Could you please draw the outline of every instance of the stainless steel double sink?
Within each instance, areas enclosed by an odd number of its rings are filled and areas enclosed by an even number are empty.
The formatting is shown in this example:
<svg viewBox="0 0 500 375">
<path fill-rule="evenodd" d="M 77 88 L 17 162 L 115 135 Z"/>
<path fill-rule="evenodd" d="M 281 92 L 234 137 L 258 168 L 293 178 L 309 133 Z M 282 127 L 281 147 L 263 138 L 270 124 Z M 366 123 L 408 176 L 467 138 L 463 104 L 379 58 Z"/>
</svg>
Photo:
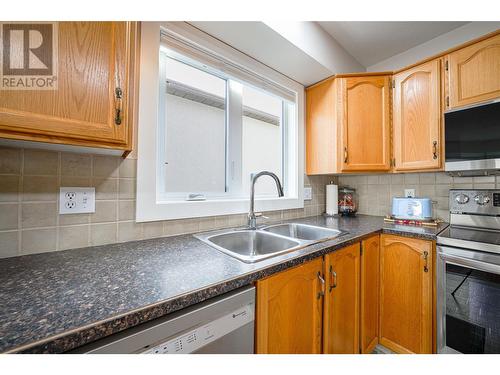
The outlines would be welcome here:
<svg viewBox="0 0 500 375">
<path fill-rule="evenodd" d="M 247 263 L 251 263 L 300 249 L 306 246 L 332 239 L 347 233 L 336 229 L 325 228 L 306 224 L 294 223 L 286 223 L 282 224 L 270 225 L 255 230 L 241 229 L 231 229 L 220 231 L 204 233 L 193 235 L 197 238 L 220 251 Z"/>
</svg>

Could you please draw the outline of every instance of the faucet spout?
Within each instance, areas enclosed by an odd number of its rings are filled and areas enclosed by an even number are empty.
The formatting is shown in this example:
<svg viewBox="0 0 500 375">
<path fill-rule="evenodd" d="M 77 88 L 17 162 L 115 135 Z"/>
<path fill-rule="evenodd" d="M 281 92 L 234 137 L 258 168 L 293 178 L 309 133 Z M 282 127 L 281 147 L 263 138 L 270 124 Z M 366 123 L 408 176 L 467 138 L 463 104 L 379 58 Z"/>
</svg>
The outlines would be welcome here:
<svg viewBox="0 0 500 375">
<path fill-rule="evenodd" d="M 272 177 L 275 181 L 279 198 L 284 196 L 283 188 L 281 183 L 277 175 L 271 172 L 267 171 L 262 171 L 252 175 L 251 181 L 250 192 L 250 207 L 248 217 L 248 229 L 255 230 L 257 226 L 256 222 L 257 218 L 257 214 L 254 212 L 255 198 L 255 184 L 258 178 L 266 175 Z"/>
</svg>

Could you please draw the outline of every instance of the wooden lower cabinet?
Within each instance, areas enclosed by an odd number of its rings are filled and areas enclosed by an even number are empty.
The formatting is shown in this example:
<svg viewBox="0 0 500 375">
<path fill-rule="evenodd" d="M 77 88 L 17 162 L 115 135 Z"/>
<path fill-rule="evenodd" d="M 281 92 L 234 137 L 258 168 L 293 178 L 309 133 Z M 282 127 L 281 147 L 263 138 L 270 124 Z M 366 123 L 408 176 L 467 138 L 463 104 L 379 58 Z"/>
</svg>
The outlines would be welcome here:
<svg viewBox="0 0 500 375">
<path fill-rule="evenodd" d="M 380 319 L 379 323 L 380 335 L 380 344 L 398 353 L 432 353 L 433 289 L 432 284 L 434 243 L 430 241 L 383 234 L 381 238 L 380 259 Z"/>
<path fill-rule="evenodd" d="M 356 243 L 340 250 L 338 250 L 325 256 L 325 274 L 327 277 L 327 283 L 325 299 L 323 327 L 323 353 L 328 354 L 354 354 L 359 353 L 359 296 L 360 290 L 359 286 L 360 282 L 360 244 Z"/>
<path fill-rule="evenodd" d="M 281 354 L 319 354 L 322 350 L 323 295 L 325 287 L 321 280 L 323 271 L 323 262 L 322 257 L 302 265 L 277 274 L 257 282 L 256 345 L 256 353 Z"/>
<path fill-rule="evenodd" d="M 360 293 L 361 291 L 360 316 L 360 353 L 372 353 L 379 340 L 379 288 L 380 284 L 379 279 L 380 236 L 376 235 L 368 238 L 362 241 L 361 270 Z"/>
</svg>

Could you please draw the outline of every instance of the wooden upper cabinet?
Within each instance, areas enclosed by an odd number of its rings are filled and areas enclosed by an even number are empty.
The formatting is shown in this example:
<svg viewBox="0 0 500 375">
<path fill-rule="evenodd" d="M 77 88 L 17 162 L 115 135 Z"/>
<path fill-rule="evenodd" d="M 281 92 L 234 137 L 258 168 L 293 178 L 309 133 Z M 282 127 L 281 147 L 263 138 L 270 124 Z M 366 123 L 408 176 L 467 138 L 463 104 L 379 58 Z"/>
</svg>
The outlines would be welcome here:
<svg viewBox="0 0 500 375">
<path fill-rule="evenodd" d="M 448 55 L 448 76 L 449 104 L 448 108 L 451 109 L 484 101 L 500 97 L 500 34 L 497 35 L 453 52 Z"/>
<path fill-rule="evenodd" d="M 357 76 L 340 78 L 341 102 L 338 113 L 341 130 L 340 158 L 342 171 L 382 171 L 390 169 L 390 76 Z"/>
<path fill-rule="evenodd" d="M 378 325 L 379 323 L 379 282 L 380 236 L 376 235 L 368 238 L 362 241 L 361 268 L 361 283 L 360 330 L 360 345 L 361 353 L 372 353 L 378 343 L 379 333 Z"/>
<path fill-rule="evenodd" d="M 0 91 L 0 137 L 25 140 L 130 150 L 132 130 L 133 79 L 138 25 L 134 22 L 58 22 L 58 28 L 57 89 L 53 90 L 38 90 Z"/>
<path fill-rule="evenodd" d="M 282 272 L 257 282 L 256 347 L 256 352 L 263 354 L 321 354 L 322 324 L 322 316 L 324 285 L 322 278 L 323 262 L 321 257 L 299 266 Z"/>
<path fill-rule="evenodd" d="M 306 171 L 307 175 L 337 173 L 337 141 L 336 112 L 335 99 L 336 83 L 335 79 L 331 78 L 307 89 L 306 94 Z"/>
<path fill-rule="evenodd" d="M 329 354 L 352 354 L 359 353 L 359 314 L 360 280 L 360 244 L 356 243 L 347 247 L 334 252 L 325 256 L 325 274 L 327 278 L 327 284 L 325 302 L 323 345 L 323 352 Z"/>
<path fill-rule="evenodd" d="M 432 353 L 432 321 L 433 299 L 432 287 L 433 261 L 433 242 L 429 241 L 383 234 L 381 238 L 380 273 L 380 344 L 398 353 L 413 353 L 428 354 Z"/>
<path fill-rule="evenodd" d="M 399 171 L 405 171 L 431 169 L 439 169 L 441 165 L 441 98 L 440 81 L 441 61 L 437 59 L 423 64 L 394 75 L 393 108 L 393 141 L 395 163 L 394 170 Z"/>
</svg>

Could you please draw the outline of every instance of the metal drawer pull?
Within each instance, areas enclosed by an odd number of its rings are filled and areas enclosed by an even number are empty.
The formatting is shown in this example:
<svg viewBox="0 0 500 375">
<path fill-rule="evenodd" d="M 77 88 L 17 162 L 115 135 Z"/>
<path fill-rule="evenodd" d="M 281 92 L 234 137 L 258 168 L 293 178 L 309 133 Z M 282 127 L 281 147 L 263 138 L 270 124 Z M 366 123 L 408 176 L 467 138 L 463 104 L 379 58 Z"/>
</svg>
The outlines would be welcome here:
<svg viewBox="0 0 500 375">
<path fill-rule="evenodd" d="M 438 158 L 437 151 L 437 141 L 433 141 L 433 159 L 437 159 Z"/>
<path fill-rule="evenodd" d="M 348 161 L 348 152 L 347 147 L 348 146 L 344 147 L 344 163 L 347 163 Z"/>
<path fill-rule="evenodd" d="M 428 266 L 428 252 L 426 251 L 425 250 L 423 254 L 425 263 L 424 268 L 424 272 L 428 272 L 429 271 Z"/>
<path fill-rule="evenodd" d="M 318 278 L 321 284 L 321 290 L 318 294 L 317 298 L 319 299 L 323 296 L 325 295 L 325 281 L 323 277 L 322 277 L 320 272 L 318 272 Z"/>
<path fill-rule="evenodd" d="M 330 265 L 329 274 L 330 272 L 330 281 L 329 292 L 333 291 L 331 290 L 337 287 L 337 275 L 335 271 L 333 271 L 333 266 Z"/>
<path fill-rule="evenodd" d="M 122 122 L 122 105 L 123 93 L 121 88 L 117 87 L 115 90 L 115 100 L 116 98 L 115 105 L 115 116 L 114 121 L 116 125 L 120 125 Z"/>
</svg>

